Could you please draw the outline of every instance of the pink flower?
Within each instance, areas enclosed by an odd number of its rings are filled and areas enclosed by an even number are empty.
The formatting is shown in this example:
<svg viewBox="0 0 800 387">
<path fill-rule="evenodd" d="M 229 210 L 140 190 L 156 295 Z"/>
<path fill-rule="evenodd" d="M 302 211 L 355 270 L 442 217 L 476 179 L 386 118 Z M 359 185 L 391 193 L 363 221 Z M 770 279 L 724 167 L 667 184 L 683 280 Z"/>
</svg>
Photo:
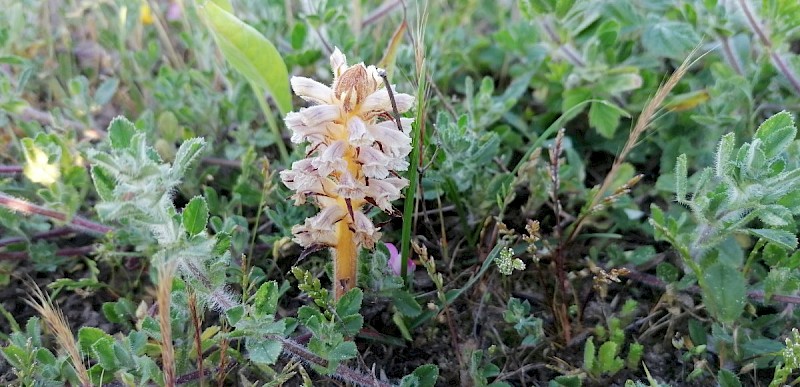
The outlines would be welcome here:
<svg viewBox="0 0 800 387">
<path fill-rule="evenodd" d="M 168 6 L 166 13 L 166 19 L 169 21 L 175 21 L 179 20 L 182 16 L 183 11 L 180 5 L 177 1 L 172 1 Z"/>
<path fill-rule="evenodd" d="M 401 257 L 400 253 L 394 244 L 388 243 L 384 243 L 390 253 L 390 257 L 388 261 L 388 265 L 392 272 L 396 275 L 401 275 Z M 409 260 L 407 264 L 407 273 L 413 273 L 416 268 L 416 265 L 413 261 Z"/>
</svg>

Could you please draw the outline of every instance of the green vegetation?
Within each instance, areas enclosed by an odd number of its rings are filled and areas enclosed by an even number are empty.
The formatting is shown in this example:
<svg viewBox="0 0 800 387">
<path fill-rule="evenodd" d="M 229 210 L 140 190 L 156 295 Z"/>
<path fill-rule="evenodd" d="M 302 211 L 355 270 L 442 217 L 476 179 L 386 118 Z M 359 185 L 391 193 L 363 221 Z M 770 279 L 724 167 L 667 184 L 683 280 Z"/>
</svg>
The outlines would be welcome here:
<svg viewBox="0 0 800 387">
<path fill-rule="evenodd" d="M 0 300 L 0 380 L 12 385 L 335 385 L 392 386 L 771 385 L 797 384 L 800 365 L 800 253 L 797 236 L 800 211 L 800 143 L 796 121 L 800 106 L 800 4 L 796 0 L 578 1 L 571 0 L 459 1 L 108 0 L 104 1 L 0 0 Z"/>
</svg>

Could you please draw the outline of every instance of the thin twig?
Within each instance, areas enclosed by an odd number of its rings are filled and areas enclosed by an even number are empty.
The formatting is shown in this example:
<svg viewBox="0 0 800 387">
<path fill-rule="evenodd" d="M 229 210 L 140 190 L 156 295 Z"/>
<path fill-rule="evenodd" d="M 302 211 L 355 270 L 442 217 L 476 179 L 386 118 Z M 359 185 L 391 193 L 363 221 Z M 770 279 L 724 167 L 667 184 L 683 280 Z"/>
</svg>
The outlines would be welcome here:
<svg viewBox="0 0 800 387">
<path fill-rule="evenodd" d="M 648 286 L 664 290 L 666 289 L 668 284 L 652 274 L 643 273 L 628 269 L 630 271 L 624 276 L 626 277 Z M 788 295 L 779 295 L 775 294 L 771 296 L 769 300 L 765 300 L 765 295 L 763 291 L 759 290 L 747 292 L 747 298 L 756 301 L 773 301 L 790 304 L 800 305 L 800 297 Z M 700 294 L 701 290 L 699 286 L 692 286 L 684 290 L 691 294 Z"/>
<path fill-rule="evenodd" d="M 707 52 L 693 60 L 699 46 L 690 52 L 686 59 L 657 91 L 653 97 L 644 108 L 621 151 L 616 157 L 612 166 L 600 187 L 592 198 L 590 204 L 585 208 L 589 209 L 594 208 L 600 201 L 616 177 L 628 154 L 638 143 L 641 136 L 653 121 L 656 114 L 666 98 L 672 90 L 688 71 L 690 66 L 707 54 Z M 566 241 L 571 242 L 578 234 L 588 217 L 582 214 L 574 224 L 567 237 Z"/>
<path fill-rule="evenodd" d="M 96 246 L 92 245 L 87 246 L 75 247 L 59 249 L 55 252 L 56 256 L 64 257 L 83 256 L 96 252 Z M 24 251 L 19 251 L 15 252 L 0 252 L 0 261 L 19 261 L 28 259 L 29 257 L 28 253 Z"/>
<path fill-rule="evenodd" d="M 324 368 L 327 366 L 327 361 L 311 352 L 303 346 L 291 339 L 276 335 L 266 335 L 267 339 L 275 340 L 281 342 L 284 352 L 299 360 Z M 347 382 L 366 387 L 390 387 L 392 384 L 376 379 L 376 378 L 340 364 L 336 369 L 335 373 L 337 377 Z"/>
<path fill-rule="evenodd" d="M 68 215 L 63 213 L 30 203 L 24 200 L 15 198 L 0 191 L 0 206 L 29 215 L 41 215 L 62 222 L 66 222 L 67 227 L 95 234 L 105 234 L 114 230 L 111 227 L 77 216 L 72 217 L 72 219 L 68 219 Z"/>
<path fill-rule="evenodd" d="M 0 240 L 0 247 L 4 247 L 9 245 L 31 241 L 54 238 L 71 234 L 75 231 L 67 227 L 61 227 L 48 231 L 35 234 L 29 237 L 7 237 Z"/>
<path fill-rule="evenodd" d="M 0 174 L 7 174 L 11 175 L 21 173 L 23 172 L 23 168 L 22 166 L 14 165 L 0 165 Z"/>
<path fill-rule="evenodd" d="M 787 64 L 783 58 L 773 49 L 774 47 L 770 38 L 765 29 L 757 19 L 747 4 L 746 0 L 739 0 L 739 5 L 747 20 L 749 26 L 758 37 L 761 43 L 766 49 L 778 69 L 788 80 L 797 93 L 800 94 L 800 80 L 798 77 Z"/>
</svg>

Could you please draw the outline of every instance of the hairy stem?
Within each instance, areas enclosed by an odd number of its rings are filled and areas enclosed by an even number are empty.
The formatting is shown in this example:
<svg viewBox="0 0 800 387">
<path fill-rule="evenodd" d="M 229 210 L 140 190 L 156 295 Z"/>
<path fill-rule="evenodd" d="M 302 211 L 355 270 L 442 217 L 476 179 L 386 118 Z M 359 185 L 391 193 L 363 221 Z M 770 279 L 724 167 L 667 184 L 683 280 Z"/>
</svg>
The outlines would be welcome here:
<svg viewBox="0 0 800 387">
<path fill-rule="evenodd" d="M 312 353 L 303 346 L 291 339 L 276 335 L 268 335 L 267 338 L 281 342 L 283 346 L 283 352 L 288 354 L 302 361 L 321 367 L 325 367 L 327 362 L 320 357 Z M 388 387 L 393 385 L 379 380 L 372 376 L 368 375 L 340 364 L 335 371 L 336 376 L 354 385 L 376 387 Z"/>
<path fill-rule="evenodd" d="M 794 89 L 796 93 L 800 94 L 800 80 L 798 77 L 787 64 L 781 55 L 774 50 L 773 49 L 773 43 L 765 29 L 756 18 L 745 0 L 739 0 L 740 7 L 746 18 L 748 25 L 757 36 L 762 45 L 766 48 L 769 53 L 770 57 L 777 68 L 787 79 Z"/>
<path fill-rule="evenodd" d="M 334 264 L 334 275 L 333 284 L 335 301 L 339 299 L 346 293 L 356 285 L 356 272 L 357 266 L 358 250 L 354 240 L 354 233 L 350 228 L 350 224 L 344 220 L 337 223 L 337 245 L 333 248 Z"/>
<path fill-rule="evenodd" d="M 68 215 L 63 213 L 30 203 L 24 200 L 15 198 L 0 191 L 0 206 L 29 215 L 41 215 L 59 221 L 66 222 L 68 227 L 98 234 L 105 234 L 114 230 L 112 228 L 98 223 L 93 222 L 78 216 L 74 216 L 70 220 Z"/>
</svg>

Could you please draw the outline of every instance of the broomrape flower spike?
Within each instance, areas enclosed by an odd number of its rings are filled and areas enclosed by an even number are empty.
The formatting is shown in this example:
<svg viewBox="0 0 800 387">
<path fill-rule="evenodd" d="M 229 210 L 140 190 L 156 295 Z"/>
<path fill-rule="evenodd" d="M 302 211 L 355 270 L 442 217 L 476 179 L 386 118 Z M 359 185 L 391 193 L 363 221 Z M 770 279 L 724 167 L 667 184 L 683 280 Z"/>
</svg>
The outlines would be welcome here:
<svg viewBox="0 0 800 387">
<path fill-rule="evenodd" d="M 401 191 L 409 182 L 396 173 L 407 169 L 409 164 L 406 159 L 411 150 L 410 130 L 413 119 L 393 117 L 394 108 L 387 88 L 382 81 L 380 70 L 362 63 L 348 66 L 345 57 L 337 48 L 330 58 L 334 78 L 330 87 L 309 78 L 292 76 L 291 85 L 296 95 L 312 105 L 287 114 L 284 121 L 292 133 L 291 142 L 299 144 L 307 142 L 306 158 L 293 163 L 291 169 L 280 172 L 282 182 L 296 193 L 292 196 L 297 206 L 310 200 L 320 208 L 320 212 L 292 229 L 295 242 L 306 248 L 331 247 L 334 261 L 334 295 L 337 300 L 356 284 L 357 257 L 360 248 L 372 249 L 381 236 L 379 230 L 364 212 L 372 205 L 391 215 L 396 212 L 390 203 L 402 197 Z M 412 109 L 414 98 L 408 94 L 396 93 L 390 85 L 398 114 Z"/>
</svg>

